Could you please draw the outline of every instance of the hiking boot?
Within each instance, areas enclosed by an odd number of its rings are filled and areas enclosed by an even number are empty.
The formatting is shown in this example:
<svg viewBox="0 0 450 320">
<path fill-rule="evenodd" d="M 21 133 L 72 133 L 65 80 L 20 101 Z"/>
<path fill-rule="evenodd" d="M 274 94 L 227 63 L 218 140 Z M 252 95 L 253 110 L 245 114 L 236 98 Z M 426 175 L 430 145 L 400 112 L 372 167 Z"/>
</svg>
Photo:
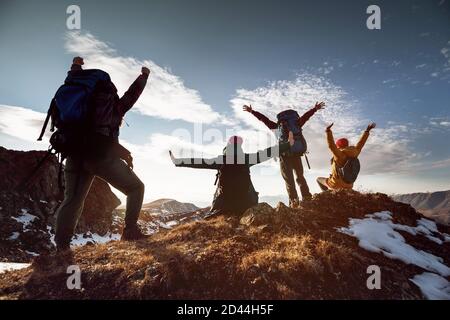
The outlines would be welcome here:
<svg viewBox="0 0 450 320">
<path fill-rule="evenodd" d="M 135 241 L 145 239 L 149 237 L 149 236 L 144 234 L 137 225 L 136 226 L 130 227 L 125 227 L 123 230 L 121 238 L 121 241 Z"/>
<path fill-rule="evenodd" d="M 300 202 L 299 204 L 299 199 L 294 199 L 290 201 L 290 208 L 295 209 L 299 208 Z"/>
</svg>

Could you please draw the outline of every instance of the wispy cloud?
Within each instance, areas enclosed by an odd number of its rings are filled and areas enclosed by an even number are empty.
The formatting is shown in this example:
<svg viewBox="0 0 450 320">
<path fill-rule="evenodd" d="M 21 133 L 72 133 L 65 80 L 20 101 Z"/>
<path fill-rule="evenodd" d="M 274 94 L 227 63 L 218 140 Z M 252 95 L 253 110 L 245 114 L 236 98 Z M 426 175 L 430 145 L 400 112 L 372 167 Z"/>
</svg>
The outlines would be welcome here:
<svg viewBox="0 0 450 320">
<path fill-rule="evenodd" d="M 182 120 L 194 123 L 210 123 L 218 121 L 222 118 L 212 107 L 202 101 L 200 94 L 195 90 L 185 86 L 182 79 L 150 60 L 139 60 L 132 57 L 121 56 L 116 50 L 106 43 L 101 41 L 90 33 L 67 32 L 65 42 L 65 48 L 70 53 L 84 57 L 87 68 L 97 68 L 107 71 L 118 88 L 119 93 L 124 93 L 140 72 L 141 66 L 147 66 L 152 70 L 147 87 L 133 109 L 141 114 L 171 120 Z"/>
<path fill-rule="evenodd" d="M 32 142 L 36 142 L 43 124 L 46 114 L 26 108 L 6 105 L 0 105 L 0 132 L 9 136 L 18 138 L 25 141 Z"/>
</svg>

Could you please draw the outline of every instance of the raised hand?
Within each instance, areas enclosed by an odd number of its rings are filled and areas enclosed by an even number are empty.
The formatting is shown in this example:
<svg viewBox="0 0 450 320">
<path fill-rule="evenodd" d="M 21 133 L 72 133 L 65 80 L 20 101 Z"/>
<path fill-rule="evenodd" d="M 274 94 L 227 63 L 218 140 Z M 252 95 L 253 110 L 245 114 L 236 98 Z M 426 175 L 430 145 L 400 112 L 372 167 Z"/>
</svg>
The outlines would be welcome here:
<svg viewBox="0 0 450 320">
<path fill-rule="evenodd" d="M 331 123 L 328 127 L 327 125 L 326 131 L 331 131 L 332 126 L 333 128 L 334 123 Z"/>
<path fill-rule="evenodd" d="M 141 70 L 141 73 L 148 76 L 150 73 L 150 69 L 144 66 L 143 66 Z"/>
<path fill-rule="evenodd" d="M 369 124 L 366 130 L 366 131 L 370 131 L 369 132 L 376 127 L 376 123 L 373 122 Z"/>
<path fill-rule="evenodd" d="M 325 106 L 325 102 L 316 102 L 314 107 L 317 111 L 323 109 Z"/>
<path fill-rule="evenodd" d="M 250 112 L 250 114 L 253 110 L 251 105 L 244 105 L 243 107 L 243 111 Z"/>
</svg>

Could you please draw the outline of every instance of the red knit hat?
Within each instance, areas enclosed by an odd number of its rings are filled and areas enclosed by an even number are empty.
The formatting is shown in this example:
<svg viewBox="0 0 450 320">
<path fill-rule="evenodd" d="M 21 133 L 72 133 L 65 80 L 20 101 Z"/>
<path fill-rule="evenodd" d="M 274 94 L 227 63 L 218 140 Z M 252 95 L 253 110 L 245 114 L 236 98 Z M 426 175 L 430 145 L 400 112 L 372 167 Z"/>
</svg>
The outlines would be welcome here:
<svg viewBox="0 0 450 320">
<path fill-rule="evenodd" d="M 238 136 L 232 136 L 231 138 L 230 136 L 230 140 L 229 138 L 228 144 L 234 145 L 235 144 L 241 145 L 243 142 L 243 141 L 242 137 Z"/>
<path fill-rule="evenodd" d="M 342 138 L 337 140 L 336 141 L 335 143 L 337 147 L 341 149 L 341 148 L 345 148 L 348 147 L 349 143 L 349 142 L 346 138 Z"/>
</svg>

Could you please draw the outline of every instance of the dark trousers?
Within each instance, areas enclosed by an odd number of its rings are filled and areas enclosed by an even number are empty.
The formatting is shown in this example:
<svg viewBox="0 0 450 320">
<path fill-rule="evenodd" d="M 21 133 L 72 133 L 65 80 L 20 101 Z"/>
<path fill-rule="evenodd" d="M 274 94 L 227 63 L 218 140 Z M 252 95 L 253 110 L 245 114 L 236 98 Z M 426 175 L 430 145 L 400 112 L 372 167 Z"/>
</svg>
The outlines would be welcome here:
<svg viewBox="0 0 450 320">
<path fill-rule="evenodd" d="M 57 212 L 55 241 L 59 245 L 64 245 L 69 244 L 74 233 L 77 224 L 82 212 L 85 200 L 95 176 L 97 176 L 109 183 L 114 187 L 127 195 L 127 201 L 125 221 L 125 225 L 131 227 L 137 223 L 143 200 L 144 192 L 144 185 L 131 169 L 118 157 L 109 157 L 99 160 L 82 160 L 69 157 L 66 162 L 65 171 L 65 192 L 64 199 Z"/>
<path fill-rule="evenodd" d="M 300 191 L 303 199 L 307 199 L 311 197 L 311 192 L 310 194 L 309 188 L 303 174 L 303 167 L 301 157 L 297 155 L 285 155 L 280 157 L 280 167 L 282 176 L 285 182 L 288 195 L 291 203 L 299 198 L 297 192 L 295 182 L 296 181 L 300 188 Z M 294 179 L 294 174 L 295 172 L 296 179 Z"/>
</svg>

